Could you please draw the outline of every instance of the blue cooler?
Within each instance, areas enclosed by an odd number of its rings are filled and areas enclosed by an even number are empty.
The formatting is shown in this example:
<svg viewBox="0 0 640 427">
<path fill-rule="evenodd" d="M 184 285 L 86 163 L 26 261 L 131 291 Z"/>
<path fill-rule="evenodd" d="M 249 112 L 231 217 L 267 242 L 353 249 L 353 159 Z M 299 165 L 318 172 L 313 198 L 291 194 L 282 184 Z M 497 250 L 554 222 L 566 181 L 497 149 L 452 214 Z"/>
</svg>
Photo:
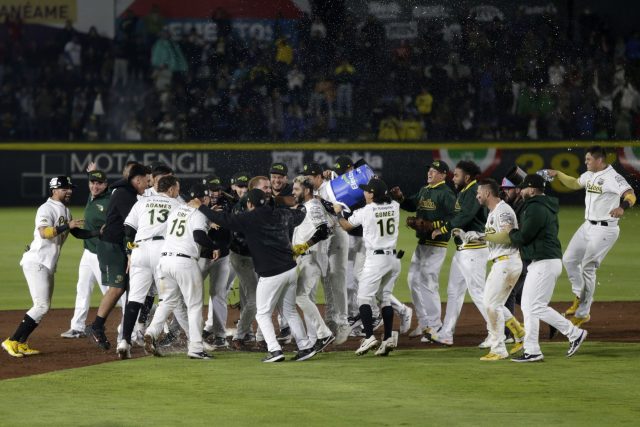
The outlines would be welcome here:
<svg viewBox="0 0 640 427">
<path fill-rule="evenodd" d="M 330 199 L 332 195 L 335 203 L 337 202 L 347 207 L 351 207 L 364 200 L 364 192 L 358 186 L 367 184 L 371 178 L 375 175 L 371 168 L 365 164 L 330 181 L 328 188 Z"/>
</svg>

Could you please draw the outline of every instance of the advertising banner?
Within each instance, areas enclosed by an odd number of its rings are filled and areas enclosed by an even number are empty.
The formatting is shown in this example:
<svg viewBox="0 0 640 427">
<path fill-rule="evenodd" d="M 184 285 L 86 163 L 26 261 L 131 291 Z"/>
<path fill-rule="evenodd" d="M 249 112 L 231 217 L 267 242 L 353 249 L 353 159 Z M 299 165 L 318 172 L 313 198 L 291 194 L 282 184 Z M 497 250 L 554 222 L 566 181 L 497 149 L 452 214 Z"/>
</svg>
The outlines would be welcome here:
<svg viewBox="0 0 640 427">
<path fill-rule="evenodd" d="M 398 185 L 407 193 L 413 193 L 425 184 L 428 165 L 435 159 L 443 160 L 453 169 L 459 160 L 472 160 L 480 166 L 483 174 L 501 180 L 508 170 L 516 164 L 530 174 L 545 168 L 557 169 L 576 177 L 584 171 L 584 146 L 565 148 L 563 143 L 545 143 L 515 145 L 510 149 L 506 143 L 498 147 L 488 147 L 481 144 L 369 144 L 365 143 L 291 144 L 147 144 L 62 144 L 0 144 L 1 157 L 0 166 L 4 172 L 5 188 L 15 189 L 0 200 L 2 206 L 35 204 L 48 196 L 47 184 L 50 177 L 58 175 L 70 175 L 78 187 L 73 201 L 80 205 L 87 195 L 86 169 L 90 163 L 96 163 L 98 168 L 107 173 L 110 181 L 118 180 L 126 162 L 133 160 L 146 164 L 159 160 L 173 168 L 186 185 L 214 172 L 227 182 L 234 173 L 242 170 L 254 175 L 267 175 L 271 162 L 285 162 L 289 168 L 289 179 L 293 178 L 306 161 L 315 161 L 326 167 L 331 167 L 338 156 L 347 154 L 355 161 L 362 159 L 390 186 Z M 629 144 L 625 146 L 611 147 L 609 160 L 629 181 L 637 189 L 640 176 L 640 144 Z M 581 204 L 585 193 L 569 191 L 555 180 L 550 186 L 549 193 L 559 196 L 564 204 Z M 50 147 L 41 151 L 40 146 Z"/>
</svg>

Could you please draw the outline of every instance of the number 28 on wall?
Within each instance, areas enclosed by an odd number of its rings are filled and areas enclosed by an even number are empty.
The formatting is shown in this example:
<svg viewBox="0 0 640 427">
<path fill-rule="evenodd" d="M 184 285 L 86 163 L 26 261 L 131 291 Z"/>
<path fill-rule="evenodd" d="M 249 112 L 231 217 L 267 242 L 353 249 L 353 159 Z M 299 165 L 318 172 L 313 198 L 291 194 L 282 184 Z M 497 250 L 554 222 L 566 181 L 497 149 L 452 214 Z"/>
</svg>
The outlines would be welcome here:
<svg viewBox="0 0 640 427">
<path fill-rule="evenodd" d="M 578 154 L 571 152 L 562 152 L 553 155 L 550 160 L 537 153 L 528 153 L 522 154 L 516 158 L 516 164 L 523 168 L 529 175 L 537 171 L 545 168 L 549 168 L 561 171 L 570 176 L 577 177 L 581 174 L 583 162 L 582 158 Z M 557 180 L 554 180 L 551 184 L 552 189 L 559 193 L 568 193 L 574 191 L 568 189 Z M 611 153 L 607 158 L 608 163 L 612 163 L 615 159 L 615 155 Z"/>
</svg>

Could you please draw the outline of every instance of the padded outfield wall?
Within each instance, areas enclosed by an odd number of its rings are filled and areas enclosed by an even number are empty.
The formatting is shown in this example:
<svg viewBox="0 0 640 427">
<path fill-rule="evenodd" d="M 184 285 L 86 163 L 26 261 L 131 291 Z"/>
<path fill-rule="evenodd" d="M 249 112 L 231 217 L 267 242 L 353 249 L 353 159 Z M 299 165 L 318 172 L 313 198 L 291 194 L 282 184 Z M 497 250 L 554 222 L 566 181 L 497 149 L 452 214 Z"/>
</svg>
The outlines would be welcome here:
<svg viewBox="0 0 640 427">
<path fill-rule="evenodd" d="M 530 173 L 543 168 L 558 169 L 575 176 L 584 171 L 583 152 L 590 142 L 551 141 L 547 142 L 505 142 L 489 144 L 485 142 L 443 143 L 236 143 L 65 143 L 50 142 L 0 143 L 0 167 L 3 173 L 4 188 L 9 190 L 0 201 L 0 206 L 34 205 L 47 196 L 47 180 L 54 175 L 70 175 L 79 186 L 73 201 L 80 205 L 88 194 L 85 169 L 90 162 L 96 162 L 99 168 L 107 173 L 110 180 L 117 180 L 125 163 L 132 159 L 148 164 L 153 161 L 162 161 L 170 165 L 183 180 L 189 182 L 214 172 L 227 181 L 236 171 L 245 170 L 253 174 L 265 174 L 272 162 L 285 162 L 289 167 L 291 179 L 306 161 L 315 161 L 329 167 L 337 156 L 345 154 L 356 160 L 362 157 L 390 186 L 399 185 L 407 194 L 418 190 L 426 181 L 426 168 L 433 159 L 445 160 L 452 168 L 461 159 L 474 160 L 481 168 L 484 175 L 501 179 L 508 170 L 516 164 Z M 611 150 L 610 161 L 630 182 L 638 192 L 640 173 L 640 141 L 600 143 Z M 560 197 L 562 204 L 581 204 L 584 196 L 581 192 L 569 192 L 555 181 L 549 192 Z"/>
</svg>

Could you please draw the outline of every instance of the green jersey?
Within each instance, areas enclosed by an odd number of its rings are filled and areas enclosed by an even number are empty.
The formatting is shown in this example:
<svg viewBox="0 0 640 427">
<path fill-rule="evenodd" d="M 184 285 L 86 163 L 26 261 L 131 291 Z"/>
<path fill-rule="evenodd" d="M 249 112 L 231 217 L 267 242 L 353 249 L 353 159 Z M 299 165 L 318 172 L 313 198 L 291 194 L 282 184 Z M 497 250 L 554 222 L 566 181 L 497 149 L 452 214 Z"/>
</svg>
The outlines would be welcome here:
<svg viewBox="0 0 640 427">
<path fill-rule="evenodd" d="M 468 184 L 458 193 L 455 205 L 453 217 L 446 227 L 447 232 L 455 228 L 459 228 L 465 231 L 471 231 L 484 232 L 487 218 L 487 213 L 486 208 L 482 207 L 476 198 L 478 185 L 475 179 Z M 462 241 L 458 238 L 455 239 L 457 245 L 462 245 Z M 484 244 L 478 247 L 487 247 Z M 467 249 L 471 246 L 466 245 Z"/>
<path fill-rule="evenodd" d="M 99 230 L 106 221 L 106 215 L 111 193 L 108 187 L 105 191 L 94 198 L 90 195 L 85 207 L 84 218 L 84 228 L 88 230 Z M 97 237 L 84 240 L 84 248 L 93 253 L 97 253 L 97 245 L 99 238 Z"/>
<path fill-rule="evenodd" d="M 416 212 L 416 217 L 431 221 L 449 221 L 454 213 L 455 195 L 449 186 L 446 185 L 445 180 L 433 185 L 428 185 L 420 189 L 419 192 L 410 197 L 404 199 L 401 203 L 401 208 L 411 212 Z M 446 247 L 447 243 L 450 238 L 450 232 L 437 236 L 435 240 L 431 238 L 430 232 L 427 234 L 416 232 L 416 236 L 421 243 L 433 246 Z"/>
</svg>

